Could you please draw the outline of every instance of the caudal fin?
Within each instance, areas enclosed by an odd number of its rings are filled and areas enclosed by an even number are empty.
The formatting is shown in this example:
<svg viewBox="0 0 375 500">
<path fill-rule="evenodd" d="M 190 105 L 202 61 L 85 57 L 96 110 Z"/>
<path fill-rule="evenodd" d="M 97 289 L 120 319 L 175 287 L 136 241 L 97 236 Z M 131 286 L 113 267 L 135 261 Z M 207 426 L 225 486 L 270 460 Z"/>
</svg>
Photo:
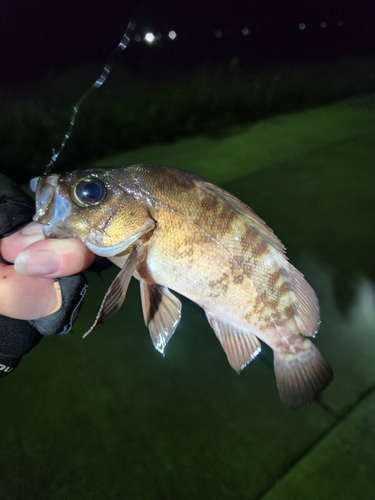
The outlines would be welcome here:
<svg viewBox="0 0 375 500">
<path fill-rule="evenodd" d="M 320 392 L 326 388 L 333 378 L 332 368 L 314 344 L 305 338 L 304 345 L 306 348 L 296 353 L 284 353 L 274 352 L 274 366 L 278 389 L 280 398 L 285 405 L 291 408 L 297 408 L 311 402 Z"/>
</svg>

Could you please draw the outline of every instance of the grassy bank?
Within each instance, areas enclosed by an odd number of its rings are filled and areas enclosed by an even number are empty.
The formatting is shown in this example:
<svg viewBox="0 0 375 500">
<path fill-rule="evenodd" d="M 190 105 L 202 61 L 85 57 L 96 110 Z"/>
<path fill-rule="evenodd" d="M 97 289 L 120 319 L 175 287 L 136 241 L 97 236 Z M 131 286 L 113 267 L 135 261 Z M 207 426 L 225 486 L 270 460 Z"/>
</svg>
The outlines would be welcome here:
<svg viewBox="0 0 375 500">
<path fill-rule="evenodd" d="M 347 59 L 329 63 L 311 64 L 299 67 L 281 67 L 267 70 L 255 75 L 235 65 L 208 71 L 197 71 L 194 76 L 182 81 L 175 79 L 168 83 L 138 81 L 119 70 L 100 91 L 89 98 L 81 108 L 71 140 L 59 160 L 58 168 L 69 169 L 95 159 L 150 144 L 168 143 L 180 138 L 199 135 L 214 137 L 224 136 L 233 126 L 254 123 L 271 116 L 314 107 L 375 90 L 375 60 L 363 59 Z M 16 180 L 25 182 L 34 175 L 39 175 L 50 158 L 52 147 L 58 147 L 68 126 L 72 107 L 82 93 L 97 76 L 97 68 L 83 68 L 55 78 L 49 78 L 32 87 L 25 87 L 22 96 L 0 96 L 0 109 L 2 117 L 0 125 L 0 161 L 2 171 Z"/>
<path fill-rule="evenodd" d="M 368 276 L 375 281 L 375 268 L 371 250 L 375 242 L 371 228 L 375 219 L 374 199 L 375 195 L 375 181 L 373 168 L 375 123 L 375 95 L 368 95 L 350 99 L 332 105 L 286 115 L 280 115 L 244 128 L 220 140 L 202 137 L 187 138 L 170 145 L 156 145 L 122 153 L 93 163 L 98 166 L 132 164 L 140 161 L 174 166 L 195 172 L 220 185 L 236 195 L 255 210 L 268 223 L 287 246 L 290 257 L 295 258 L 307 253 L 333 270 L 336 298 L 344 308 L 353 298 L 358 276 Z"/>
</svg>

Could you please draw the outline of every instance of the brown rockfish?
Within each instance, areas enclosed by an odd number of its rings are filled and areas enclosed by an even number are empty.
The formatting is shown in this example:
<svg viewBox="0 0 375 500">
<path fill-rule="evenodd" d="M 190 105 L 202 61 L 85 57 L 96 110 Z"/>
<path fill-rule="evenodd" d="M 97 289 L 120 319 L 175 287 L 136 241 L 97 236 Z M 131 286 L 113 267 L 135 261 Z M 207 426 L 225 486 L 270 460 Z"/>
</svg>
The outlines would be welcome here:
<svg viewBox="0 0 375 500">
<path fill-rule="evenodd" d="M 275 371 L 280 398 L 288 407 L 297 407 L 311 401 L 332 379 L 331 367 L 308 337 L 316 335 L 319 323 L 319 308 L 316 295 L 301 273 L 288 262 L 282 244 L 269 227 L 247 206 L 231 194 L 193 174 L 177 169 L 156 165 L 139 164 L 118 168 L 78 170 L 61 175 L 43 176 L 32 181 L 36 195 L 36 213 L 34 220 L 43 225 L 46 237 L 78 237 L 97 255 L 106 257 L 122 268 L 106 294 L 94 324 L 88 333 L 121 307 L 132 275 L 140 281 L 143 315 L 155 347 L 162 353 L 180 321 L 182 303 L 169 289 L 182 294 L 202 307 L 233 368 L 238 372 L 251 362 L 261 350 L 260 338 L 273 349 Z"/>
</svg>

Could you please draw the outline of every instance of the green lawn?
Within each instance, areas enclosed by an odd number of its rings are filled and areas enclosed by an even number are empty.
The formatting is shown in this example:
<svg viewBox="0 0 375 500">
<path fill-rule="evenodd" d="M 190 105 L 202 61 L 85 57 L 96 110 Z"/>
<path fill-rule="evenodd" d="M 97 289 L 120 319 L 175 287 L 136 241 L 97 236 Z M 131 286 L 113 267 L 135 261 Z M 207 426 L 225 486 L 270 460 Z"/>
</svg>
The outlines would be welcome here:
<svg viewBox="0 0 375 500">
<path fill-rule="evenodd" d="M 350 409 L 375 383 L 375 324 L 363 322 L 362 306 L 373 312 L 372 283 L 375 279 L 374 248 L 375 196 L 375 98 L 370 96 L 327 107 L 270 119 L 216 140 L 199 137 L 131 152 L 99 162 L 103 166 L 143 161 L 171 165 L 195 171 L 228 189 L 250 205 L 270 225 L 285 244 L 292 262 L 306 274 L 321 299 L 323 324 L 317 342 L 332 363 L 337 377 L 321 402 L 292 413 L 280 404 L 267 348 L 239 377 L 230 367 L 200 308 L 183 300 L 183 319 L 163 358 L 153 348 L 142 319 L 138 283 L 133 281 L 122 311 L 86 339 L 80 338 L 94 319 L 99 304 L 115 271 L 89 276 L 91 288 L 74 333 L 64 338 L 47 338 L 23 360 L 16 372 L 1 382 L 3 408 L 0 414 L 0 499 L 24 500 L 107 499 L 153 500 L 228 499 L 250 500 L 259 498 L 342 419 Z M 311 489 L 306 482 L 305 499 L 319 498 L 318 481 Z M 367 491 L 375 491 L 372 475 L 368 475 Z M 371 465 L 356 464 L 362 469 Z M 341 482 L 352 480 L 345 475 Z"/>
<path fill-rule="evenodd" d="M 169 144 L 154 145 L 133 151 L 129 151 L 94 162 L 94 166 L 121 165 L 142 162 L 157 163 L 173 166 L 196 172 L 214 182 L 221 184 L 249 174 L 255 169 L 273 167 L 306 157 L 317 152 L 363 136 L 374 136 L 375 118 L 373 111 L 375 107 L 375 94 L 352 99 L 333 105 L 309 110 L 289 115 L 282 115 L 241 128 L 233 129 L 232 133 L 223 138 L 216 139 L 199 136 L 182 140 Z"/>
</svg>

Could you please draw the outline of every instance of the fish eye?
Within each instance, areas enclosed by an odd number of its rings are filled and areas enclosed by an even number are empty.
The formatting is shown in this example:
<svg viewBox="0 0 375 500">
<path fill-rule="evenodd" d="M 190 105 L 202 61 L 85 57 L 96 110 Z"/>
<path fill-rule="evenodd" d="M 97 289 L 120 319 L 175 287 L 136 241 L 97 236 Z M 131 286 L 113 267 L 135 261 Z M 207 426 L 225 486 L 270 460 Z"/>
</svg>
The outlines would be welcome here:
<svg viewBox="0 0 375 500">
<path fill-rule="evenodd" d="M 99 204 L 106 196 L 107 192 L 106 188 L 104 184 L 100 179 L 93 177 L 79 180 L 74 188 L 73 197 L 76 204 L 83 207 L 91 206 Z"/>
</svg>

